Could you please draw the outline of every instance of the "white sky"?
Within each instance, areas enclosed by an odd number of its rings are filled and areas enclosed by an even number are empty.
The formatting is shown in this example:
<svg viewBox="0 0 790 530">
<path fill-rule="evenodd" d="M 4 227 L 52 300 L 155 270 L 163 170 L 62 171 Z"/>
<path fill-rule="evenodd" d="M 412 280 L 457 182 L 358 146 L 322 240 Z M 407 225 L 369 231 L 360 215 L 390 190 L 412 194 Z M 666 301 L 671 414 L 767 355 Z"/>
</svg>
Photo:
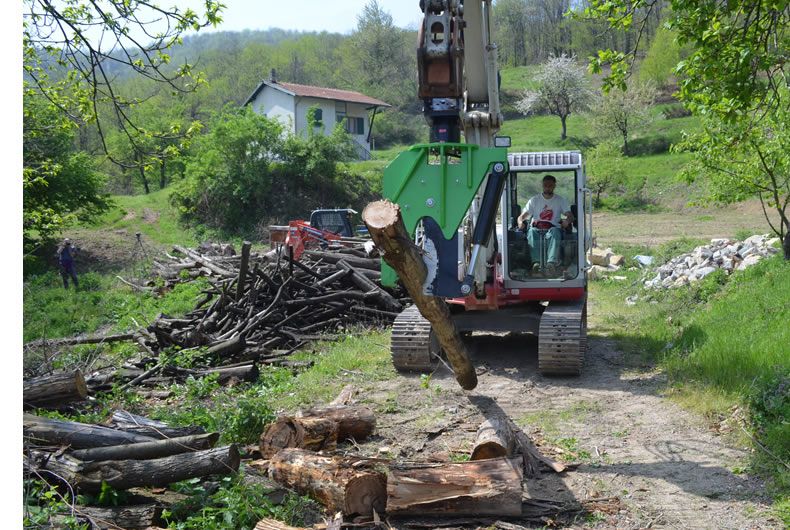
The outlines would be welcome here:
<svg viewBox="0 0 790 530">
<path fill-rule="evenodd" d="M 222 31 L 232 31 L 278 28 L 305 31 L 325 31 L 343 33 L 348 33 L 356 27 L 356 19 L 368 0 L 257 0 L 224 0 L 223 21 L 216 29 Z M 393 17 L 393 21 L 396 26 L 416 29 L 422 18 L 418 0 L 379 0 L 379 5 Z M 190 6 L 195 12 L 199 10 L 202 2 L 198 0 L 188 0 L 177 3 L 180 8 Z"/>
</svg>

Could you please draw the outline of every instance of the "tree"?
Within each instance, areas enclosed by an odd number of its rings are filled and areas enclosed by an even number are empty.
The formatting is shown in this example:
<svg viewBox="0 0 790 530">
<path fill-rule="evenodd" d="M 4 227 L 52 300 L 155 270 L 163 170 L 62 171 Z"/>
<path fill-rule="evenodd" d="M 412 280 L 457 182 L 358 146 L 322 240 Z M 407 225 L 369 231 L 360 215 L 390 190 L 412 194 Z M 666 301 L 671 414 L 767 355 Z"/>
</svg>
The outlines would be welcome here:
<svg viewBox="0 0 790 530">
<path fill-rule="evenodd" d="M 651 122 L 653 118 L 651 111 L 655 98 L 655 90 L 651 84 L 633 83 L 628 89 L 613 88 L 601 98 L 593 119 L 593 127 L 602 135 L 607 137 L 613 134 L 619 134 L 622 138 L 622 151 L 625 156 L 629 154 L 628 140 L 631 133 L 636 129 L 643 127 Z"/>
<path fill-rule="evenodd" d="M 87 221 L 106 210 L 109 204 L 107 197 L 102 192 L 104 181 L 100 174 L 94 170 L 91 157 L 85 153 L 77 151 L 74 146 L 75 125 L 63 117 L 57 108 L 39 96 L 28 94 L 23 101 L 24 122 L 23 135 L 23 240 L 28 245 L 51 239 L 65 227 L 79 221 Z"/>
<path fill-rule="evenodd" d="M 587 177 L 587 186 L 594 192 L 593 204 L 596 208 L 601 206 L 601 195 L 612 187 L 624 181 L 626 176 L 626 172 L 624 166 L 624 160 L 620 150 L 617 145 L 611 142 L 603 142 L 595 147 L 588 156 L 586 161 Z"/>
<path fill-rule="evenodd" d="M 551 57 L 539 67 L 535 80 L 538 88 L 534 91 L 526 90 L 524 96 L 516 105 L 519 111 L 525 114 L 541 111 L 545 111 L 560 118 L 562 125 L 561 139 L 565 140 L 567 136 L 566 120 L 571 113 L 586 110 L 594 98 L 594 93 L 585 74 L 584 68 L 577 63 L 575 57 L 569 57 L 564 54 L 558 57 Z"/>
<path fill-rule="evenodd" d="M 681 46 L 677 43 L 675 32 L 664 27 L 661 27 L 656 34 L 644 59 L 639 66 L 639 80 L 644 83 L 647 82 L 653 83 L 656 87 L 661 88 L 670 84 L 670 79 L 674 73 L 674 70 L 681 58 Z"/>
<path fill-rule="evenodd" d="M 790 151 L 790 112 L 787 105 L 781 105 L 769 110 L 756 126 L 742 120 L 727 121 L 715 115 L 704 117 L 702 132 L 688 136 L 675 149 L 693 151 L 696 155 L 692 163 L 683 169 L 683 174 L 688 182 L 700 180 L 708 184 L 708 200 L 723 203 L 731 203 L 757 196 L 761 203 L 766 220 L 773 232 L 782 239 L 785 259 L 790 260 Z M 772 220 L 768 210 L 777 214 L 778 222 Z M 788 90 L 784 88 L 780 94 L 786 98 Z"/>
<path fill-rule="evenodd" d="M 178 92 L 191 92 L 203 80 L 188 63 L 171 68 L 168 50 L 181 42 L 181 34 L 187 30 L 196 30 L 221 22 L 219 14 L 223 6 L 217 0 L 206 0 L 203 16 L 190 9 L 162 8 L 148 0 L 114 0 L 104 3 L 93 0 L 64 0 L 57 2 L 46 0 L 23 0 L 23 64 L 26 78 L 54 106 L 78 124 L 96 124 L 105 152 L 104 133 L 107 127 L 99 110 L 102 105 L 109 105 L 114 121 L 138 152 L 144 151 L 139 137 L 157 136 L 166 138 L 174 136 L 170 130 L 156 131 L 143 130 L 130 116 L 129 109 L 145 98 L 126 96 L 117 90 L 116 81 L 119 76 L 137 75 Z"/>
</svg>

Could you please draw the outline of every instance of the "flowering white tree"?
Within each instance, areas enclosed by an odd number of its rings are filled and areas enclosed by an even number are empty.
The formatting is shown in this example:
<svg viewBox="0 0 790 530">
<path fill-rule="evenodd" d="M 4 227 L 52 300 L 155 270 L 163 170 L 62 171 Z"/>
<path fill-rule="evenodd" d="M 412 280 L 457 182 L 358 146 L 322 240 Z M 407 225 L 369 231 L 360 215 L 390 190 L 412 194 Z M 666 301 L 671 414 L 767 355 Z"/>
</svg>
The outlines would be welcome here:
<svg viewBox="0 0 790 530">
<path fill-rule="evenodd" d="M 562 132 L 561 139 L 565 140 L 567 136 L 566 120 L 571 113 L 587 110 L 595 98 L 595 94 L 586 75 L 584 66 L 577 63 L 575 56 L 570 57 L 563 54 L 558 57 L 550 57 L 545 63 L 541 64 L 534 79 L 537 85 L 536 90 L 527 90 L 520 101 L 516 105 L 517 109 L 524 114 L 536 113 L 545 111 L 560 118 L 562 125 Z"/>
</svg>

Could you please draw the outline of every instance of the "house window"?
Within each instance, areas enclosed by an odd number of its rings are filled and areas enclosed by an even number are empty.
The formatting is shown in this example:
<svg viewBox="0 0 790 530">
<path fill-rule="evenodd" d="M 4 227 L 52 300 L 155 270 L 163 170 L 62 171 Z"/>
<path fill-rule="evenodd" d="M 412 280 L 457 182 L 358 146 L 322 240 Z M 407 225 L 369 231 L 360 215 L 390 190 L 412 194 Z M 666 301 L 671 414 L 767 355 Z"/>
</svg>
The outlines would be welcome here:
<svg viewBox="0 0 790 530">
<path fill-rule="evenodd" d="M 346 129 L 350 134 L 359 135 L 364 135 L 364 118 L 358 117 L 347 117 Z"/>
<path fill-rule="evenodd" d="M 316 108 L 314 112 L 315 127 L 316 126 L 320 126 L 324 123 L 322 123 L 323 119 L 323 110 L 320 108 Z"/>
</svg>

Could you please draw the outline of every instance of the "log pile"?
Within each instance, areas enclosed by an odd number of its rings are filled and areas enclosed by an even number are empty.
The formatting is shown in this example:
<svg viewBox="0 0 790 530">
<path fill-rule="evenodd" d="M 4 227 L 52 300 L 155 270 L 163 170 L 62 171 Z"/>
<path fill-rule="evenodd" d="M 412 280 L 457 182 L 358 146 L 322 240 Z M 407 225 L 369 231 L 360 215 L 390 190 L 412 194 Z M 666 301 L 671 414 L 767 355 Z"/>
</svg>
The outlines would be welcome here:
<svg viewBox="0 0 790 530">
<path fill-rule="evenodd" d="M 43 371 L 47 374 L 25 381 L 25 406 L 54 408 L 112 388 L 151 387 L 162 386 L 215 374 L 222 385 L 257 380 L 261 366 L 274 365 L 298 369 L 310 364 L 288 360 L 290 354 L 316 340 L 331 340 L 352 326 L 376 327 L 389 325 L 409 301 L 401 292 L 380 287 L 379 260 L 361 246 L 306 251 L 298 262 L 283 252 L 252 253 L 250 244 L 245 243 L 240 254 L 206 246 L 208 254 L 176 245 L 172 256 L 152 262 L 154 270 L 165 279 L 165 288 L 203 276 L 210 282 L 193 310 L 178 319 L 162 314 L 145 328 L 127 334 L 106 336 L 107 340 L 136 341 L 141 354 L 120 367 L 108 367 L 92 373 Z M 94 336 L 56 341 L 36 341 L 27 347 L 43 347 L 101 343 L 103 337 Z M 201 355 L 193 356 L 191 368 L 184 368 L 161 352 L 169 349 L 184 352 L 199 350 Z"/>
</svg>

